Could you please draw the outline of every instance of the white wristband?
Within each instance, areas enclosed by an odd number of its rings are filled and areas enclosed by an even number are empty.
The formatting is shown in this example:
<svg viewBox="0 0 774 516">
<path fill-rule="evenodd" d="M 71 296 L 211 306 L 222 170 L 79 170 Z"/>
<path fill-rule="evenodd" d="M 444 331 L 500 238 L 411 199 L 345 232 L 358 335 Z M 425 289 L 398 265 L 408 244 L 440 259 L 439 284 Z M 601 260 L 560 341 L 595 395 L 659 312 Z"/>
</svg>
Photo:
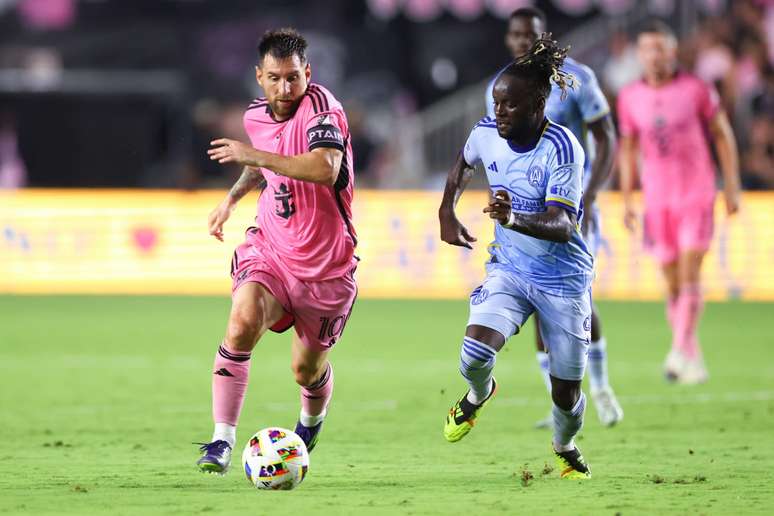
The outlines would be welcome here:
<svg viewBox="0 0 774 516">
<path fill-rule="evenodd" d="M 510 211 L 509 217 L 507 223 L 501 225 L 507 229 L 513 228 L 516 219 L 514 211 Z"/>
</svg>

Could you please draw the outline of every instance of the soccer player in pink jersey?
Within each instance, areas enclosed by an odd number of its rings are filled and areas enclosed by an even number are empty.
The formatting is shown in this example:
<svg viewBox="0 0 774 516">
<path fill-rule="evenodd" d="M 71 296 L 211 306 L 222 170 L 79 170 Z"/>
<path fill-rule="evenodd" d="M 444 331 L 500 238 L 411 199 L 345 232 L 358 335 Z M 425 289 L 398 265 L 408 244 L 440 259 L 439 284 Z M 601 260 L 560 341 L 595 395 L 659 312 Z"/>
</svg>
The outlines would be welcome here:
<svg viewBox="0 0 774 516">
<path fill-rule="evenodd" d="M 740 192 L 736 143 L 728 118 L 720 106 L 717 92 L 697 78 L 676 68 L 677 41 L 671 29 L 661 21 L 651 21 L 638 36 L 638 51 L 644 74 L 643 79 L 624 88 L 618 98 L 619 125 L 622 136 L 620 170 L 625 209 L 625 223 L 630 230 L 634 230 L 636 217 L 631 195 L 639 156 L 641 159 L 641 179 L 644 201 L 644 232 L 646 244 L 660 263 L 668 287 L 667 316 L 673 335 L 672 346 L 664 365 L 667 380 L 691 384 L 707 381 L 708 375 L 699 346 L 697 328 L 702 306 L 700 271 L 703 258 L 711 243 L 713 231 L 713 212 L 716 192 L 714 167 L 706 136 L 713 141 L 722 173 L 726 211 L 730 215 L 738 211 Z"/>
<path fill-rule="evenodd" d="M 209 233 L 219 240 L 223 240 L 223 226 L 239 200 L 265 180 L 266 185 L 258 202 L 257 227 L 248 228 L 245 241 L 236 249 L 231 263 L 232 307 L 225 336 L 215 356 L 212 384 L 214 431 L 211 442 L 202 445 L 198 467 L 205 472 L 224 473 L 228 468 L 236 437 L 236 427 L 246 391 L 252 350 L 265 331 L 283 332 L 293 327 L 291 368 L 300 387 L 301 413 L 295 429 L 311 451 L 315 446 L 332 395 L 334 376 L 327 354 L 341 336 L 356 298 L 355 270 L 357 261 L 353 254 L 357 239 L 350 217 L 353 192 L 352 152 L 347 119 L 340 103 L 323 87 L 310 82 L 312 72 L 306 57 L 307 41 L 292 28 L 266 32 L 260 42 L 256 78 L 267 97 L 257 99 L 245 110 L 244 125 L 252 145 L 228 139 L 215 139 L 208 154 L 220 163 L 236 162 L 244 166 L 243 174 L 228 194 L 209 216 Z"/>
</svg>

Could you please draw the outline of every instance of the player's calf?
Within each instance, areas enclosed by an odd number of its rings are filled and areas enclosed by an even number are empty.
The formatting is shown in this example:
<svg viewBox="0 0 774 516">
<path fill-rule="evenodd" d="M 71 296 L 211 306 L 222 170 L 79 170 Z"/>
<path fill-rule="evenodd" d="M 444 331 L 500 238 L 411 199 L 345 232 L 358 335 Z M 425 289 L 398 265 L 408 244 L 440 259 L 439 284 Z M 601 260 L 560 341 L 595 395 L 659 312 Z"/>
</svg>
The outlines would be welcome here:
<svg viewBox="0 0 774 516">
<path fill-rule="evenodd" d="M 479 413 L 495 393 L 496 384 L 492 374 L 496 359 L 496 350 L 482 341 L 466 336 L 463 341 L 460 356 L 460 372 L 465 379 L 469 386 L 469 390 L 450 410 L 445 422 L 444 435 L 448 442 L 455 442 L 467 435 L 474 425 Z"/>
</svg>

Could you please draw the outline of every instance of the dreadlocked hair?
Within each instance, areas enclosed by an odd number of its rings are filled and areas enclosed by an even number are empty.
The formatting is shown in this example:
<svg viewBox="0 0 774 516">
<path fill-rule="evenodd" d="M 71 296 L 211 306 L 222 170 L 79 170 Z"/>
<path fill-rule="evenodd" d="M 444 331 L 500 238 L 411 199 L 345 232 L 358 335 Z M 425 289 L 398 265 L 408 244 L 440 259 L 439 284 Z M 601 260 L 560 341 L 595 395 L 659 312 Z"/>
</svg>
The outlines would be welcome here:
<svg viewBox="0 0 774 516">
<path fill-rule="evenodd" d="M 529 82 L 546 97 L 550 94 L 551 80 L 560 88 L 562 101 L 566 97 L 568 89 L 574 89 L 577 81 L 573 75 L 561 70 L 570 47 L 561 48 L 557 41 L 552 39 L 552 33 L 542 33 L 528 53 L 518 58 L 505 69 L 504 73 L 521 77 Z"/>
</svg>

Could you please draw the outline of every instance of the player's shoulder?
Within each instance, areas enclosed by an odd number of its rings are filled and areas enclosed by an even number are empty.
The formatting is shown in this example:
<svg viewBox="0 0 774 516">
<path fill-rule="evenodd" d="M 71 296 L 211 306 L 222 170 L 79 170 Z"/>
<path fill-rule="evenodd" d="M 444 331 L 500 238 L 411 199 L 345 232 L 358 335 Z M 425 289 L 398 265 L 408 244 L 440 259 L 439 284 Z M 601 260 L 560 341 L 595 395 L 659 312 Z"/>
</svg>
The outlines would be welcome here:
<svg viewBox="0 0 774 516">
<path fill-rule="evenodd" d="M 489 116 L 485 116 L 476 123 L 473 128 L 474 131 L 479 128 L 484 129 L 492 129 L 492 128 L 496 129 L 496 123 L 493 117 Z"/>
<path fill-rule="evenodd" d="M 626 84 L 619 90 L 618 95 L 619 100 L 626 97 L 637 94 L 648 87 L 643 78 L 639 78 Z"/>
<path fill-rule="evenodd" d="M 568 128 L 552 121 L 549 121 L 543 133 L 543 140 L 547 142 L 546 147 L 554 150 L 557 162 L 557 165 L 562 165 L 574 163 L 584 164 L 585 154 L 582 146 L 572 131 Z"/>
<path fill-rule="evenodd" d="M 708 91 L 713 89 L 713 86 L 698 76 L 692 73 L 684 71 L 680 71 L 677 76 L 677 80 L 683 85 L 696 90 L 703 91 Z"/>
<path fill-rule="evenodd" d="M 264 118 L 270 119 L 270 107 L 267 98 L 263 97 L 257 97 L 250 102 L 245 111 L 244 117 L 256 120 L 261 120 Z"/>
<path fill-rule="evenodd" d="M 330 90 L 316 83 L 310 83 L 307 88 L 307 91 L 304 99 L 309 105 L 313 114 L 317 114 L 334 111 L 343 111 L 342 105 Z"/>
<path fill-rule="evenodd" d="M 579 62 L 569 57 L 565 59 L 562 69 L 566 72 L 574 75 L 581 84 L 581 86 L 585 83 L 589 83 L 596 80 L 596 76 L 593 70 L 589 66 Z"/>
</svg>

